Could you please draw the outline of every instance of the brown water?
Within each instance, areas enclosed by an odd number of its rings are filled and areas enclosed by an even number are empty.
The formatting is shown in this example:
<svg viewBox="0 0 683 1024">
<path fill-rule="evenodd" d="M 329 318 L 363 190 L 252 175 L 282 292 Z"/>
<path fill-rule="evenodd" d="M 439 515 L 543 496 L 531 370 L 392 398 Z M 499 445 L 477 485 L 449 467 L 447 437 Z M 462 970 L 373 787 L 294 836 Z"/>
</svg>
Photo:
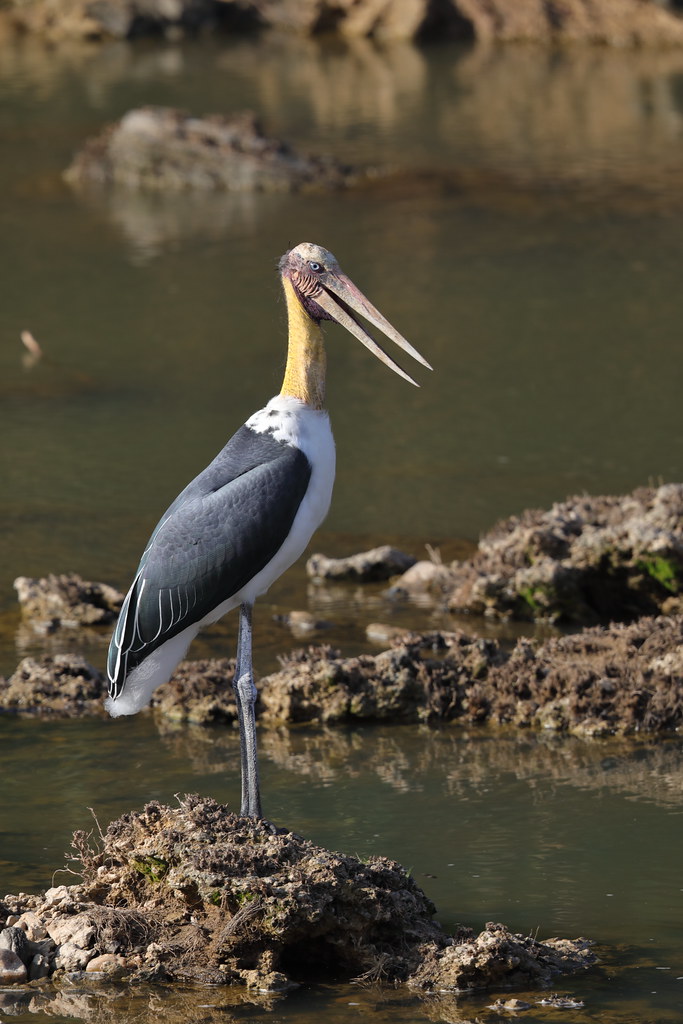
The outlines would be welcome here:
<svg viewBox="0 0 683 1024">
<path fill-rule="evenodd" d="M 622 492 L 650 481 L 683 479 L 682 373 L 683 53 L 544 52 L 525 48 L 479 53 L 444 47 L 377 49 L 251 39 L 46 50 L 31 39 L 0 45 L 0 480 L 0 672 L 11 673 L 20 655 L 40 650 L 19 626 L 12 587 L 14 576 L 70 570 L 125 586 L 159 512 L 247 416 L 277 390 L 284 357 L 284 314 L 275 273 L 276 260 L 288 245 L 308 238 L 332 249 L 350 275 L 436 367 L 418 392 L 390 374 L 341 331 L 329 328 L 329 401 L 340 455 L 334 507 L 314 547 L 344 554 L 390 538 L 419 555 L 428 540 L 452 556 L 499 517 L 579 491 Z M 449 925 L 499 919 L 520 931 L 595 937 L 604 955 L 604 968 L 558 987 L 586 1000 L 586 1009 L 563 1012 L 562 1020 L 676 1021 L 683 1011 L 682 764 L 680 742 L 617 744 L 400 728 L 263 735 L 266 813 L 323 843 L 365 856 L 382 852 L 411 867 Z M 1 892 L 49 885 L 74 828 L 88 826 L 90 805 L 102 822 L 147 800 L 197 790 L 236 803 L 238 753 L 232 733 L 178 729 L 161 736 L 145 716 L 125 722 L 55 723 L 0 721 Z M 257 109 L 268 131 L 303 149 L 397 169 L 393 182 L 344 196 L 75 197 L 59 180 L 73 150 L 103 123 L 142 103 L 165 103 L 201 112 Z M 352 1020 L 372 1014 L 379 1021 L 498 1019 L 483 999 L 424 1003 L 404 994 L 345 988 L 306 990 L 273 1007 L 225 1006 L 226 994 L 145 995 L 111 1004 L 80 993 L 25 1019 L 138 1016 L 150 1001 L 181 1019 Z M 295 642 L 270 615 L 308 606 L 334 623 L 322 637 L 353 652 L 363 647 L 366 622 L 391 619 L 416 627 L 433 623 L 429 610 L 388 607 L 379 588 L 311 592 L 300 568 L 275 586 L 258 610 L 256 660 L 262 672 Z M 207 633 L 194 652 L 225 654 L 234 640 L 231 620 Z M 18 332 L 31 329 L 47 353 L 43 364 L 24 367 Z M 63 641 L 102 666 L 106 637 L 87 644 Z M 527 1020 L 556 1020 L 559 1011 L 534 1007 Z"/>
</svg>

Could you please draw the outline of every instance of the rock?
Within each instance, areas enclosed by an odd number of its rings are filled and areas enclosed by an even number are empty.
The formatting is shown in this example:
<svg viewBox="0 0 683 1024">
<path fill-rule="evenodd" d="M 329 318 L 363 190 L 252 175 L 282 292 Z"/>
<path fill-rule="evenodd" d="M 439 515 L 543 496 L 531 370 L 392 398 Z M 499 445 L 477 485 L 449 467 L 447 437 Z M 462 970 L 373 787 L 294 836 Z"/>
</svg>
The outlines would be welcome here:
<svg viewBox="0 0 683 1024">
<path fill-rule="evenodd" d="M 359 3 L 355 0 L 287 0 L 254 0 L 262 20 L 267 24 L 308 35 L 333 31 L 345 37 L 371 37 L 384 41 L 412 39 L 425 32 L 439 31 L 442 35 L 462 24 L 451 4 L 436 6 L 424 0 L 368 0 Z"/>
<path fill-rule="evenodd" d="M 89 949 L 95 936 L 95 927 L 91 918 L 85 913 L 79 913 L 74 915 L 62 914 L 56 915 L 46 923 L 46 928 L 51 939 L 59 946 L 63 948 L 63 944 L 70 943 L 81 950 Z"/>
<path fill-rule="evenodd" d="M 516 998 L 512 998 L 505 1000 L 500 999 L 486 1008 L 500 1012 L 515 1013 L 530 1009 L 532 1004 Z"/>
<path fill-rule="evenodd" d="M 29 943 L 26 934 L 20 927 L 14 926 L 3 928 L 0 932 L 0 949 L 5 949 L 10 950 L 15 953 L 20 960 L 27 966 L 33 954 L 30 952 Z"/>
<path fill-rule="evenodd" d="M 321 620 L 308 611 L 300 610 L 295 610 L 284 615 L 274 616 L 275 620 L 290 629 L 294 636 L 301 637 L 330 628 L 331 623 L 325 620 Z"/>
<path fill-rule="evenodd" d="M 27 911 L 12 922 L 24 930 L 28 939 L 34 943 L 47 937 L 47 931 L 44 924 L 35 912 L 31 911 Z M 8 925 L 10 921 L 8 918 Z"/>
<path fill-rule="evenodd" d="M 86 970 L 87 973 L 104 973 L 110 977 L 121 975 L 125 970 L 127 966 L 125 958 L 120 955 L 109 953 L 96 956 L 87 963 Z"/>
<path fill-rule="evenodd" d="M 54 966 L 56 970 L 68 972 L 80 971 L 84 969 L 89 961 L 93 956 L 93 952 L 84 949 L 74 942 L 70 941 L 66 941 L 58 945 L 54 959 Z"/>
<path fill-rule="evenodd" d="M 7 897 L 8 904 L 24 913 L 28 899 L 41 920 L 57 901 L 82 908 L 74 915 L 60 914 L 46 926 L 58 940 L 70 936 L 58 949 L 54 966 L 82 981 L 86 974 L 126 970 L 127 981 L 143 983 L 156 980 L 198 984 L 242 984 L 258 991 L 282 992 L 299 982 L 332 975 L 339 981 L 375 973 L 391 985 L 408 980 L 421 991 L 442 986 L 456 977 L 451 947 L 456 942 L 462 962 L 477 963 L 466 975 L 477 987 L 549 978 L 555 970 L 576 970 L 594 961 L 584 940 L 565 941 L 564 950 L 511 934 L 497 925 L 498 933 L 478 936 L 463 927 L 451 938 L 434 920 L 435 907 L 401 865 L 380 856 L 364 861 L 324 849 L 285 829 L 277 830 L 264 821 L 242 818 L 210 799 L 187 795 L 173 808 L 154 802 L 111 823 L 97 849 L 86 849 L 80 833 L 73 841 L 82 856 L 83 882 L 69 888 L 69 899 L 53 891 L 43 909 L 39 897 Z M 523 970 L 516 952 L 518 947 L 524 951 Z M 90 944 L 87 950 L 77 948 L 76 941 Z M 97 870 L 106 865 L 106 876 Z"/>
<path fill-rule="evenodd" d="M 105 677 L 80 656 L 67 654 L 46 655 L 39 659 L 33 658 L 24 658 L 8 681 L 0 680 L 0 708 L 17 713 L 30 713 L 34 715 L 76 717 L 84 715 L 105 715 L 103 700 L 107 690 Z"/>
<path fill-rule="evenodd" d="M 450 612 L 585 624 L 614 620 L 632 620 L 641 615 L 680 612 L 683 608 L 683 484 L 670 484 L 654 489 L 645 487 L 623 497 L 572 497 L 548 510 L 528 510 L 499 524 L 481 539 L 476 554 L 469 560 L 453 562 L 438 582 Z M 404 585 L 399 577 L 395 587 Z"/>
<path fill-rule="evenodd" d="M 542 643 L 521 638 L 510 653 L 494 640 L 457 632 L 414 634 L 401 630 L 387 637 L 395 646 L 379 655 L 345 659 L 326 646 L 296 652 L 282 661 L 282 670 L 261 679 L 259 686 L 259 721 L 265 725 L 286 721 L 331 723 L 358 720 L 401 721 L 457 721 L 463 724 L 505 724 L 592 736 L 648 732 L 673 734 L 683 726 L 683 615 L 640 619 L 631 624 L 589 628 L 577 634 L 552 638 Z M 377 633 L 388 627 L 373 626 Z"/>
<path fill-rule="evenodd" d="M 475 38 L 484 42 L 502 41 L 571 42 L 588 42 L 619 47 L 664 46 L 680 45 L 683 41 L 683 25 L 673 12 L 666 10 L 654 0 L 620 0 L 616 4 L 606 0 L 567 0 L 559 5 L 551 0 L 515 0 L 514 4 L 506 0 L 453 0 L 453 6 L 458 15 L 468 23 Z"/>
<path fill-rule="evenodd" d="M 27 969 L 25 965 L 15 952 L 7 948 L 0 948 L 0 985 L 18 983 L 22 983 L 26 981 L 28 976 Z"/>
<path fill-rule="evenodd" d="M 421 594 L 428 594 L 435 598 L 442 597 L 452 579 L 452 574 L 446 566 L 430 560 L 422 560 L 415 563 L 403 573 L 395 585 L 386 595 L 393 598 L 406 594 L 414 597 Z"/>
<path fill-rule="evenodd" d="M 491 671 L 485 684 L 492 721 L 522 725 L 539 725 L 543 728 L 588 736 L 650 732 L 676 732 L 683 723 L 683 670 L 680 655 L 683 643 L 683 616 L 644 618 L 632 624 L 593 628 L 577 634 L 552 638 L 539 646 L 520 639 L 508 660 Z"/>
<path fill-rule="evenodd" d="M 72 629 L 85 626 L 114 624 L 122 605 L 124 595 L 112 587 L 104 583 L 84 581 L 78 574 L 71 573 L 58 575 L 51 574 L 44 578 L 17 577 L 14 582 L 23 615 L 30 620 L 34 629 L 39 632 L 50 632 L 62 628 Z"/>
<path fill-rule="evenodd" d="M 72 902 L 72 897 L 69 889 L 65 884 L 60 886 L 52 887 L 47 890 L 44 895 L 44 906 L 47 908 L 53 908 L 63 904 Z"/>
<path fill-rule="evenodd" d="M 231 29 L 253 29 L 258 23 L 257 10 L 246 0 L 64 0 L 58 3 L 10 3 L 13 21 L 20 30 L 40 33 L 53 43 L 72 38 L 82 38 L 90 41 L 104 38 L 129 39 L 144 35 L 166 35 L 170 40 L 199 29 L 221 26 Z"/>
<path fill-rule="evenodd" d="M 28 981 L 36 981 L 47 977 L 51 974 L 50 961 L 48 956 L 39 953 L 34 955 L 30 963 L 28 971 Z"/>
<path fill-rule="evenodd" d="M 398 645 L 375 656 L 365 655 L 355 658 L 343 658 L 327 646 L 300 651 L 282 659 L 282 670 L 261 679 L 259 687 L 259 720 L 265 724 L 312 721 L 325 723 L 367 720 L 415 722 L 465 717 L 467 713 L 477 722 L 482 712 L 477 702 L 471 700 L 465 705 L 469 688 L 475 687 L 480 676 L 485 676 L 492 664 L 504 658 L 497 643 L 455 632 L 451 636 L 450 656 L 436 659 L 423 657 L 423 647 L 428 650 L 436 643 L 432 635 Z"/>
<path fill-rule="evenodd" d="M 511 933 L 504 925 L 489 923 L 480 934 L 442 948 L 435 946 L 428 950 L 421 965 L 408 981 L 411 987 L 435 990 L 440 992 L 474 990 L 496 986 L 511 986 L 548 985 L 556 975 L 585 967 L 590 944 L 586 939 L 579 939 L 571 941 L 552 939 L 542 943 L 530 937 Z"/>
<path fill-rule="evenodd" d="M 413 557 L 387 545 L 344 558 L 329 558 L 321 554 L 313 554 L 306 563 L 307 574 L 315 580 L 334 580 L 371 581 L 386 580 L 392 577 L 406 572 L 416 561 Z"/>
<path fill-rule="evenodd" d="M 232 723 L 238 719 L 232 685 L 235 667 L 235 659 L 204 659 L 195 661 L 184 661 L 177 668 L 168 684 L 155 691 L 151 704 L 155 712 L 178 722 L 184 721 L 199 724 L 218 722 Z"/>
<path fill-rule="evenodd" d="M 68 0 L 27 3 L 10 0 L 9 7 L 14 24 L 24 32 L 38 32 L 54 43 L 73 37 L 90 40 L 108 37 L 131 38 L 146 34 L 162 34 L 173 40 L 185 32 L 220 26 L 232 30 L 251 30 L 259 26 L 270 26 L 307 35 L 335 33 L 344 37 L 372 37 L 382 42 L 411 39 L 436 38 L 476 39 L 487 44 L 494 41 L 532 41 L 549 44 L 580 41 L 624 47 L 680 45 L 683 35 L 680 22 L 673 13 L 655 0 L 566 0 L 560 6 L 552 0 L 452 0 L 448 3 L 436 3 L 431 0 L 220 0 Z"/>
<path fill-rule="evenodd" d="M 87 142 L 65 173 L 66 180 L 75 187 L 121 185 L 127 188 L 157 191 L 216 190 L 243 192 L 263 192 L 332 191 L 344 188 L 355 181 L 356 173 L 331 159 L 296 154 L 286 143 L 265 136 L 254 114 L 247 111 L 228 117 L 222 115 L 190 116 L 176 109 L 160 107 L 144 107 L 129 111 L 121 119 Z"/>
</svg>

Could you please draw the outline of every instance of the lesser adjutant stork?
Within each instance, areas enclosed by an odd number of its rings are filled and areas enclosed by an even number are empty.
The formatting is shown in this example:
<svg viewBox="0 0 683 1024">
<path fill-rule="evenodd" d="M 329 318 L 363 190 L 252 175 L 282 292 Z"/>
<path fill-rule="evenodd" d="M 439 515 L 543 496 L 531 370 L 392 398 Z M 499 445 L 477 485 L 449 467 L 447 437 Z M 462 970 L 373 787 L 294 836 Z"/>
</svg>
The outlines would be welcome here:
<svg viewBox="0 0 683 1024">
<path fill-rule="evenodd" d="M 153 691 L 168 680 L 200 628 L 239 606 L 240 614 L 234 686 L 241 741 L 242 815 L 261 817 L 256 745 L 255 712 L 256 691 L 252 668 L 252 608 L 255 600 L 300 556 L 329 509 L 335 470 L 335 449 L 328 414 L 324 409 L 326 360 L 320 321 L 331 320 L 343 326 L 389 367 L 411 383 L 416 383 L 377 343 L 354 316 L 358 313 L 425 367 L 430 365 L 388 322 L 341 270 L 333 254 L 318 245 L 304 242 L 284 254 L 279 264 L 288 313 L 288 354 L 281 392 L 239 428 L 215 459 L 183 490 L 159 521 L 150 538 L 123 606 L 111 641 L 108 658 L 109 697 L 105 705 L 112 716 L 134 714 L 149 703 Z"/>
</svg>

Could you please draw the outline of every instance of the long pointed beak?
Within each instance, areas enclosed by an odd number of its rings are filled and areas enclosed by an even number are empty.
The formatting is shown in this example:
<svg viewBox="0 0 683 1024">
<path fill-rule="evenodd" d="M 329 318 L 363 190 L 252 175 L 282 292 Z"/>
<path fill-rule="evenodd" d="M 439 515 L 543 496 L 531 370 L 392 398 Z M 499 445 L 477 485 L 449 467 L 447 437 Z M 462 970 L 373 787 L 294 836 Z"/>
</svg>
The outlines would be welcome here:
<svg viewBox="0 0 683 1024">
<path fill-rule="evenodd" d="M 315 295 L 314 301 L 335 321 L 345 328 L 360 341 L 381 361 L 400 376 L 419 388 L 418 383 L 378 344 L 353 315 L 354 311 L 359 314 L 380 330 L 401 349 L 428 369 L 433 369 L 427 361 L 386 319 L 369 301 L 346 275 L 337 270 L 329 270 L 320 277 L 321 288 Z"/>
</svg>

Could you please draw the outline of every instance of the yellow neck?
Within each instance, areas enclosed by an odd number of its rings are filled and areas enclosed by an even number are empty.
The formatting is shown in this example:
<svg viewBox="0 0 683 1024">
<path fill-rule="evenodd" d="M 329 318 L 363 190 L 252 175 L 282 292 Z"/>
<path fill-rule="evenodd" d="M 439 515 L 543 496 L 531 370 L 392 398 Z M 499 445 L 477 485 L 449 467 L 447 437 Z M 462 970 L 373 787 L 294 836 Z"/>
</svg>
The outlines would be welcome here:
<svg viewBox="0 0 683 1024">
<path fill-rule="evenodd" d="M 326 357 L 321 329 L 307 314 L 299 301 L 291 283 L 286 277 L 283 281 L 288 313 L 288 354 L 281 394 L 298 398 L 314 409 L 322 409 L 325 401 L 325 383 Z"/>
</svg>

